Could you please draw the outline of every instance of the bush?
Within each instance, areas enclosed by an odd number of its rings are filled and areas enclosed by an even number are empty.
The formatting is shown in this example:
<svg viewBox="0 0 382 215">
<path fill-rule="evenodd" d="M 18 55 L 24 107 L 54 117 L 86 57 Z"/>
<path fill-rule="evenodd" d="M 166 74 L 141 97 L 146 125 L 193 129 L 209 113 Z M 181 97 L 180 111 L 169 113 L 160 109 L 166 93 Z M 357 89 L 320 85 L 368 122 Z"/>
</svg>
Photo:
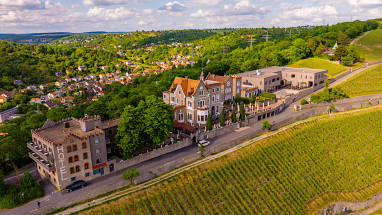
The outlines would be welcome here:
<svg viewBox="0 0 382 215">
<path fill-rule="evenodd" d="M 270 122 L 266 120 L 267 121 L 263 121 L 262 126 L 264 128 L 270 130 L 271 126 Z"/>
<path fill-rule="evenodd" d="M 302 105 L 308 104 L 308 101 L 306 99 L 302 99 L 300 103 Z"/>
</svg>

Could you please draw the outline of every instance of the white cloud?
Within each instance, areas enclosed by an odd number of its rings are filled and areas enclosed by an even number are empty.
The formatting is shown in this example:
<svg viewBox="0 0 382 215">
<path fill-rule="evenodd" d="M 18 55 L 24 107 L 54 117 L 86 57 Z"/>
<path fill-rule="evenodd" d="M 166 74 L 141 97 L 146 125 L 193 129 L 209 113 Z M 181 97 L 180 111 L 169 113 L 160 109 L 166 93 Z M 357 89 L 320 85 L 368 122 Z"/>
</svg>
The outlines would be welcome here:
<svg viewBox="0 0 382 215">
<path fill-rule="evenodd" d="M 205 11 L 201 9 L 200 9 L 196 12 L 189 15 L 192 17 L 198 18 L 207 17 L 213 16 L 215 15 L 214 12 L 210 11 Z"/>
<path fill-rule="evenodd" d="M 191 5 L 206 6 L 213 6 L 217 5 L 223 1 L 224 0 L 191 0 L 190 3 Z"/>
<path fill-rule="evenodd" d="M 87 12 L 86 17 L 90 19 L 91 20 L 117 20 L 130 18 L 134 16 L 135 16 L 136 13 L 134 11 L 127 9 L 123 7 L 112 9 L 100 8 L 96 7 L 91 9 Z"/>
<path fill-rule="evenodd" d="M 38 9 L 43 7 L 43 3 L 39 0 L 0 0 L 0 9 Z"/>
<path fill-rule="evenodd" d="M 268 8 L 266 7 L 252 4 L 249 0 L 242 0 L 234 5 L 230 4 L 224 5 L 224 7 L 223 7 L 225 15 L 248 15 L 265 14 L 268 12 Z"/>
<path fill-rule="evenodd" d="M 365 7 L 370 8 L 382 6 L 382 0 L 348 0 L 349 4 L 354 7 Z"/>
<path fill-rule="evenodd" d="M 304 7 L 288 11 L 285 11 L 280 14 L 280 16 L 285 22 L 285 19 L 296 19 L 313 21 L 322 20 L 325 16 L 325 18 L 329 18 L 338 14 L 338 13 L 335 7 L 327 5 L 323 6 Z"/>
<path fill-rule="evenodd" d="M 123 4 L 134 3 L 138 2 L 143 0 L 140 0 L 83 0 L 83 4 L 88 5 L 101 5 L 105 6 L 110 5 L 118 5 Z M 142 1 L 146 1 L 144 0 Z"/>
<path fill-rule="evenodd" d="M 159 8 L 158 10 L 162 11 L 175 12 L 180 12 L 185 10 L 187 8 L 184 5 L 176 1 L 172 2 L 169 2 L 165 5 Z"/>
</svg>

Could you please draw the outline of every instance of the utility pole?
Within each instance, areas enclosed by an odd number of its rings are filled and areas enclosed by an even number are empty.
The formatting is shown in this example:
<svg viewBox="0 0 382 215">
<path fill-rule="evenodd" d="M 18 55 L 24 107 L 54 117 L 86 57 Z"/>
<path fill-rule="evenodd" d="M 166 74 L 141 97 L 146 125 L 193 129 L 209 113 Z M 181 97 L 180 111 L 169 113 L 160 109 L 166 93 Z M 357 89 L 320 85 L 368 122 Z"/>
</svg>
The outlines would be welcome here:
<svg viewBox="0 0 382 215">
<path fill-rule="evenodd" d="M 266 41 L 267 43 L 270 37 L 269 33 L 268 35 L 268 30 L 266 30 L 266 35 L 262 36 L 265 38 L 266 38 Z"/>
<path fill-rule="evenodd" d="M 246 41 L 249 42 L 250 42 L 250 49 L 252 49 L 253 42 L 256 42 L 256 39 L 253 39 L 253 35 L 251 35 L 251 38 Z"/>
</svg>

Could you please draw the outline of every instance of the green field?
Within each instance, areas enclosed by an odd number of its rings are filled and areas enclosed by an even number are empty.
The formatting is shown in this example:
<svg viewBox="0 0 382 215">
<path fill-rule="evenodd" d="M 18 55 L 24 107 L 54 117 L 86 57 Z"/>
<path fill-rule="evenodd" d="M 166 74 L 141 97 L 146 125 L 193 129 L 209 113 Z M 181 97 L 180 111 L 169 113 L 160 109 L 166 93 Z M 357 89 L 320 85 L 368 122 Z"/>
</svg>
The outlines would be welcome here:
<svg viewBox="0 0 382 215">
<path fill-rule="evenodd" d="M 379 30 L 375 30 L 370 32 L 370 33 L 363 37 L 358 40 L 355 44 L 356 50 L 360 53 L 361 57 L 364 57 L 367 62 L 382 60 L 382 31 L 380 28 Z"/>
<path fill-rule="evenodd" d="M 381 176 L 382 168 L 382 133 L 380 129 L 382 125 L 382 106 L 331 115 L 320 116 L 262 140 L 254 143 L 242 149 L 201 165 L 146 189 L 130 194 L 119 199 L 83 212 L 83 214 L 312 214 L 335 200 L 343 201 L 362 200 L 382 190 Z"/>
<path fill-rule="evenodd" d="M 328 79 L 333 78 L 338 75 L 347 70 L 347 67 L 340 65 L 334 63 L 327 60 L 316 58 L 311 58 L 307 59 L 301 60 L 291 65 L 288 66 L 291 67 L 306 68 L 319 69 L 323 69 L 328 70 Z"/>
<path fill-rule="evenodd" d="M 338 87 L 342 88 L 345 93 L 350 97 L 366 95 L 373 94 L 382 93 L 382 65 L 378 65 L 367 69 L 343 82 L 338 85 Z"/>
</svg>

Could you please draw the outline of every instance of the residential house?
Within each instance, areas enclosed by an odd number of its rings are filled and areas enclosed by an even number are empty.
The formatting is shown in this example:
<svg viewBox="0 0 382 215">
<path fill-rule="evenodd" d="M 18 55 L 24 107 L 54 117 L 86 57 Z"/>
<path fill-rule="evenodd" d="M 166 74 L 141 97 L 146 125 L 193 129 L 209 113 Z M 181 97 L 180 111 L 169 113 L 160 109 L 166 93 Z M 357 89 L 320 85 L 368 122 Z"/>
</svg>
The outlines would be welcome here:
<svg viewBox="0 0 382 215">
<path fill-rule="evenodd" d="M 58 71 L 54 72 L 54 73 L 56 77 L 60 77 L 64 75 L 61 71 Z"/>
<path fill-rule="evenodd" d="M 10 91 L 5 91 L 7 92 L 3 92 L 0 96 L 4 96 L 7 100 L 10 100 L 12 97 L 12 92 Z"/>
<path fill-rule="evenodd" d="M 32 98 L 30 101 L 31 104 L 36 103 L 37 104 L 41 104 L 41 102 L 40 98 Z"/>
<path fill-rule="evenodd" d="M 102 66 L 101 69 L 104 70 L 109 69 L 109 66 Z"/>
<path fill-rule="evenodd" d="M 54 100 L 55 101 L 50 101 L 45 103 L 44 106 L 45 106 L 50 110 L 52 109 L 50 108 L 57 107 L 59 106 L 59 103 L 58 102 Z"/>
<path fill-rule="evenodd" d="M 51 101 L 50 100 L 50 98 L 46 95 L 42 95 L 40 98 L 41 102 L 44 103 Z"/>
<path fill-rule="evenodd" d="M 16 85 L 20 85 L 24 83 L 20 80 L 14 80 L 14 84 Z"/>
<path fill-rule="evenodd" d="M 74 97 L 70 96 L 66 96 L 68 97 L 64 97 L 61 99 L 61 103 L 73 103 L 74 101 Z"/>
<path fill-rule="evenodd" d="M 55 85 L 58 87 L 62 87 L 68 84 L 69 83 L 65 80 L 59 80 L 55 82 Z"/>
<path fill-rule="evenodd" d="M 0 96 L 0 103 L 6 103 L 7 102 L 7 98 L 4 96 Z"/>
<path fill-rule="evenodd" d="M 1 112 L 0 113 L 0 123 L 3 123 L 12 119 L 14 119 L 11 117 L 15 115 L 18 108 L 18 106 L 17 106 L 15 107 L 14 107 L 5 111 Z"/>
<path fill-rule="evenodd" d="M 78 69 L 80 71 L 86 71 L 86 66 L 79 66 Z"/>
</svg>

